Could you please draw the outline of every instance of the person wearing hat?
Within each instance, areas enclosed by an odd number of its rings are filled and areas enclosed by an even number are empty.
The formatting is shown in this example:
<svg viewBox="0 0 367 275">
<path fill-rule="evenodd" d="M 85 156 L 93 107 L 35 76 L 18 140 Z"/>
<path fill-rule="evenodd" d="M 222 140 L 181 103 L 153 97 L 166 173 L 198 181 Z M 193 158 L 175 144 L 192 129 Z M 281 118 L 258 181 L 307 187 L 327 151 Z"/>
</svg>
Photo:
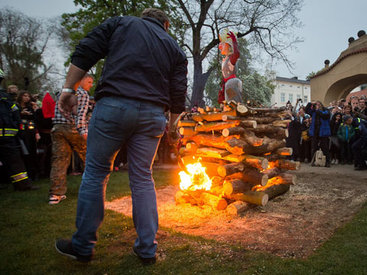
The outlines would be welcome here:
<svg viewBox="0 0 367 275">
<path fill-rule="evenodd" d="M 341 164 L 352 164 L 352 158 L 351 141 L 353 138 L 355 134 L 355 130 L 353 126 L 352 127 L 353 117 L 349 115 L 344 115 L 343 118 L 343 122 L 340 124 L 337 135 L 340 142 L 341 156 Z"/>
<path fill-rule="evenodd" d="M 38 189 L 38 187 L 32 185 L 32 183 L 28 176 L 21 154 L 21 148 L 17 137 L 20 121 L 19 109 L 12 99 L 12 96 L 4 89 L 0 87 L 0 161 L 5 166 L 15 190 L 20 191 L 24 191 Z M 0 68 L 0 85 L 4 77 L 4 73 Z"/>
</svg>

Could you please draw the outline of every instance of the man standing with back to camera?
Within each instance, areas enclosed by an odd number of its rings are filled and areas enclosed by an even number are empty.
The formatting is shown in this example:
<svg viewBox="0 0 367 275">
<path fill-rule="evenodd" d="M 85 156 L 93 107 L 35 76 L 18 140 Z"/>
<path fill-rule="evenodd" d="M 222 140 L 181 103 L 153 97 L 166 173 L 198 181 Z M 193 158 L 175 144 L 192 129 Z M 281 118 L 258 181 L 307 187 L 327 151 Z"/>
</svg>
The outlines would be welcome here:
<svg viewBox="0 0 367 275">
<path fill-rule="evenodd" d="M 122 144 L 126 143 L 129 168 L 129 177 L 133 207 L 133 220 L 138 236 L 133 247 L 134 252 L 144 264 L 153 264 L 156 260 L 156 242 L 155 238 L 158 227 L 158 217 L 154 181 L 152 177 L 152 164 L 161 137 L 166 125 L 165 110 L 170 110 L 169 130 L 174 131 L 174 122 L 184 108 L 187 85 L 187 60 L 184 53 L 168 33 L 169 19 L 163 11 L 152 8 L 143 11 L 141 18 L 127 16 L 111 18 L 95 28 L 80 42 L 72 56 L 72 60 L 59 102 L 59 108 L 67 117 L 75 108 L 76 100 L 72 90 L 73 85 L 99 60 L 106 57 L 104 67 L 95 92 L 97 103 L 90 122 L 87 144 L 86 165 L 79 192 L 76 222 L 77 229 L 71 240 L 61 239 L 56 241 L 56 249 L 62 254 L 83 262 L 89 262 L 92 258 L 97 237 L 97 230 L 104 218 L 104 202 L 106 186 L 112 169 L 113 161 Z"/>
</svg>

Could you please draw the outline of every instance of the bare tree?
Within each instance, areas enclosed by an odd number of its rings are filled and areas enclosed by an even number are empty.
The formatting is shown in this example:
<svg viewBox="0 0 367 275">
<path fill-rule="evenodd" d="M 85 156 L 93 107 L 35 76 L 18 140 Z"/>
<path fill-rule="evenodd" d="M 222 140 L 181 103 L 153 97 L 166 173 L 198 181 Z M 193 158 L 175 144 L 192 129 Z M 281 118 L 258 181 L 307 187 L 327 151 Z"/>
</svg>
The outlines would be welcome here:
<svg viewBox="0 0 367 275">
<path fill-rule="evenodd" d="M 0 65 L 6 73 L 7 82 L 18 85 L 22 89 L 27 89 L 32 92 L 39 91 L 44 82 L 47 81 L 47 75 L 52 71 L 52 65 L 47 65 L 44 61 L 44 56 L 46 48 L 53 31 L 47 22 L 31 18 L 17 11 L 10 9 L 4 9 L 0 11 Z"/>
<path fill-rule="evenodd" d="M 181 27 L 187 27 L 184 31 L 181 28 L 181 42 L 188 52 L 193 61 L 193 88 L 191 98 L 191 105 L 203 105 L 203 96 L 205 85 L 213 67 L 209 67 L 204 70 L 203 62 L 219 43 L 219 34 L 223 29 L 228 28 L 237 32 L 238 37 L 245 37 L 249 43 L 256 46 L 264 51 L 274 59 L 280 59 L 291 68 L 291 63 L 283 52 L 290 47 L 301 40 L 293 36 L 293 31 L 301 24 L 295 14 L 301 9 L 302 0 L 223 0 L 219 1 L 211 0 L 177 0 L 177 5 L 182 17 L 185 18 L 186 25 L 181 24 Z"/>
</svg>

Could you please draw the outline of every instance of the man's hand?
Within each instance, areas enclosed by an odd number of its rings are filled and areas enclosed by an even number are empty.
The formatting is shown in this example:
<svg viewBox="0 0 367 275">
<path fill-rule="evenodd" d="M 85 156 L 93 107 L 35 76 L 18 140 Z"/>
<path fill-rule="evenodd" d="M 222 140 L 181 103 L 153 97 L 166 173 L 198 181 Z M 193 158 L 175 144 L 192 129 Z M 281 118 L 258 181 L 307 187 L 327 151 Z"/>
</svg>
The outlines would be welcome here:
<svg viewBox="0 0 367 275">
<path fill-rule="evenodd" d="M 73 114 L 77 114 L 77 109 L 78 103 L 77 96 L 73 94 L 65 92 L 62 92 L 59 99 L 58 104 L 58 106 L 59 110 L 64 117 L 68 119 L 71 119 L 71 115 Z"/>
<path fill-rule="evenodd" d="M 167 137 L 168 137 L 168 141 L 169 145 L 173 146 L 177 146 L 180 138 L 180 135 L 177 130 L 175 131 L 169 131 Z"/>
</svg>

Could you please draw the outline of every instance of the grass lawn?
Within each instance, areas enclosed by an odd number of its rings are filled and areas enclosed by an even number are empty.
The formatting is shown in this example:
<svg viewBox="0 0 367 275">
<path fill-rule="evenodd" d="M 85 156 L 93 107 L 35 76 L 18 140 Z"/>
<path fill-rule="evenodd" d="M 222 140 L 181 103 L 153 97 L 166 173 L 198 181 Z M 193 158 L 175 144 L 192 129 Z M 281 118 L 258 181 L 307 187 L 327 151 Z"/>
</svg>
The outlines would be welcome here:
<svg viewBox="0 0 367 275">
<path fill-rule="evenodd" d="M 132 219 L 109 210 L 105 212 L 104 222 L 100 228 L 95 258 L 90 264 L 83 264 L 58 254 L 53 246 L 56 238 L 69 238 L 75 230 L 75 218 L 78 188 L 80 184 L 81 176 L 68 176 L 67 199 L 58 205 L 52 206 L 48 205 L 48 196 L 49 180 L 42 180 L 36 183 L 41 189 L 29 192 L 15 192 L 10 188 L 0 191 L 0 206 L 2 210 L 0 218 L 0 274 L 232 274 L 236 273 L 243 274 L 367 274 L 367 205 L 365 205 L 352 221 L 338 230 L 333 237 L 306 259 L 283 259 L 271 254 L 249 251 L 240 246 L 235 246 L 178 233 L 166 228 L 161 228 L 158 235 L 160 260 L 153 266 L 144 267 L 130 251 L 136 236 Z M 127 172 L 112 173 L 107 190 L 106 199 L 111 200 L 129 194 Z M 172 171 L 157 170 L 154 174 L 157 188 L 171 184 L 177 181 Z"/>
</svg>

